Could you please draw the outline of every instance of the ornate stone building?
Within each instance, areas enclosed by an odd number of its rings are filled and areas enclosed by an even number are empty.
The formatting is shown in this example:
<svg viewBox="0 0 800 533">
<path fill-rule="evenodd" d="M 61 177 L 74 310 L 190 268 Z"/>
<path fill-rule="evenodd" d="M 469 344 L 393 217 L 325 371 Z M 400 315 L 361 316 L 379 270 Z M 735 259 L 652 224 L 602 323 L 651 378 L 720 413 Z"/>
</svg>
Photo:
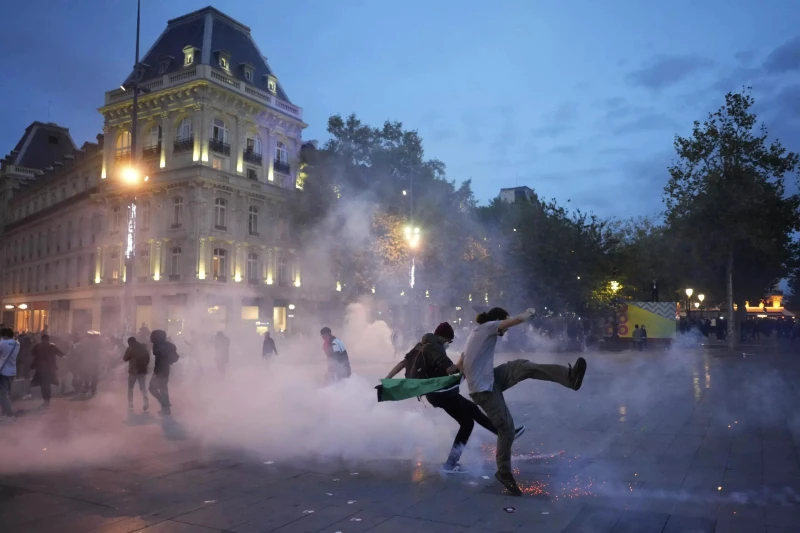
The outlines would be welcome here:
<svg viewBox="0 0 800 533">
<path fill-rule="evenodd" d="M 52 331 L 121 330 L 129 201 L 135 195 L 136 244 L 132 291 L 136 302 L 136 323 L 176 332 L 188 329 L 272 327 L 276 331 L 292 328 L 292 319 L 313 308 L 329 292 L 306 283 L 292 239 L 286 203 L 297 190 L 298 158 L 303 127 L 302 110 L 291 102 L 245 26 L 214 9 L 210 7 L 172 20 L 122 87 L 107 93 L 100 111 L 106 121 L 98 143 L 64 156 L 63 167 L 14 186 L 5 228 L 4 292 L 5 321 L 13 318 L 18 329 L 38 329 L 46 322 Z M 137 168 L 142 179 L 131 182 L 123 177 L 132 164 L 131 127 L 137 127 Z M 138 114 L 135 126 L 132 117 L 133 79 L 139 85 Z M 48 312 L 36 322 L 29 312 L 35 308 Z"/>
</svg>

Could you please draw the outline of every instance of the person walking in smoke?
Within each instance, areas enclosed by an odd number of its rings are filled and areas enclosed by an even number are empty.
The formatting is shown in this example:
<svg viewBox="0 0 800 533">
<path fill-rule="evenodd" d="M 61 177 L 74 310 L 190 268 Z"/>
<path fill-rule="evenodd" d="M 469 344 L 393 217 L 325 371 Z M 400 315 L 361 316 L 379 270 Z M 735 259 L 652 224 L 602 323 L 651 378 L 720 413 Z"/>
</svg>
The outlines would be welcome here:
<svg viewBox="0 0 800 533">
<path fill-rule="evenodd" d="M 497 430 L 487 416 L 472 402 L 462 396 L 459 391 L 460 384 L 456 382 L 454 386 L 426 394 L 425 397 L 433 407 L 442 409 L 460 425 L 447 459 L 442 468 L 443 473 L 468 473 L 459 463 L 460 458 L 474 428 L 475 422 L 494 434 L 498 434 Z M 454 330 L 448 322 L 440 323 L 433 333 L 426 333 L 418 344 L 391 370 L 386 379 L 391 379 L 405 368 L 405 378 L 420 379 L 436 378 L 458 373 L 459 369 L 446 354 L 446 349 L 454 340 Z M 516 429 L 516 438 L 526 430 L 524 426 Z"/>
<path fill-rule="evenodd" d="M 214 339 L 215 357 L 215 361 L 219 372 L 223 377 L 225 374 L 227 365 L 229 361 L 229 355 L 230 341 L 222 331 L 218 331 Z"/>
<path fill-rule="evenodd" d="M 31 387 L 40 386 L 43 403 L 41 407 L 45 409 L 49 408 L 51 399 L 51 385 L 59 385 L 57 357 L 64 357 L 64 353 L 55 344 L 51 342 L 48 334 L 43 334 L 39 343 L 33 346 L 32 351 L 33 360 L 30 367 L 36 372 L 31 382 Z"/>
<path fill-rule="evenodd" d="M 518 497 L 522 494 L 511 472 L 511 449 L 515 436 L 513 419 L 504 399 L 503 392 L 526 379 L 535 379 L 555 382 L 576 391 L 580 389 L 587 367 L 585 359 L 581 357 L 577 359 L 574 367 L 551 364 L 540 365 L 524 359 L 515 360 L 494 367 L 494 355 L 497 341 L 509 328 L 527 322 L 535 315 L 535 310 L 529 309 L 513 318 L 509 318 L 509 313 L 501 308 L 493 308 L 476 316 L 476 326 L 468 337 L 464 351 L 457 365 L 463 371 L 471 398 L 487 415 L 498 431 L 496 461 L 498 470 L 494 476 L 512 494 Z"/>
<path fill-rule="evenodd" d="M 3 417 L 0 421 L 0 423 L 11 422 L 15 420 L 13 413 L 11 399 L 11 387 L 17 373 L 17 358 L 19 354 L 19 344 L 14 338 L 13 329 L 3 326 L 0 330 L 0 407 Z"/>
<path fill-rule="evenodd" d="M 270 358 L 278 355 L 278 353 L 274 339 L 271 336 L 269 331 L 265 332 L 262 347 L 262 358 Z"/>
<path fill-rule="evenodd" d="M 96 394 L 99 380 L 101 361 L 102 341 L 99 332 L 93 331 L 89 331 L 86 336 L 75 348 L 75 353 L 77 356 L 77 370 L 79 379 L 79 383 L 75 388 L 79 390 L 79 394 L 94 396 Z"/>
<path fill-rule="evenodd" d="M 128 363 L 128 411 L 132 413 L 134 409 L 133 404 L 134 386 L 137 382 L 143 398 L 143 411 L 146 412 L 149 408 L 149 400 L 145 382 L 150 358 L 149 351 L 146 345 L 139 342 L 134 336 L 128 338 L 128 347 L 123 356 L 123 361 Z"/>
<path fill-rule="evenodd" d="M 323 350 L 327 358 L 328 366 L 328 371 L 325 379 L 326 385 L 335 382 L 351 377 L 351 370 L 348 354 L 344 345 L 341 340 L 335 337 L 329 327 L 323 327 L 320 332 L 323 342 Z"/>
<path fill-rule="evenodd" d="M 171 407 L 169 395 L 168 385 L 170 370 L 170 366 L 178 361 L 179 357 L 177 353 L 175 345 L 167 341 L 167 336 L 165 331 L 161 330 L 154 330 L 150 336 L 150 340 L 153 346 L 152 351 L 155 359 L 153 373 L 149 385 L 149 391 L 161 405 L 160 415 L 166 416 L 171 415 Z"/>
</svg>

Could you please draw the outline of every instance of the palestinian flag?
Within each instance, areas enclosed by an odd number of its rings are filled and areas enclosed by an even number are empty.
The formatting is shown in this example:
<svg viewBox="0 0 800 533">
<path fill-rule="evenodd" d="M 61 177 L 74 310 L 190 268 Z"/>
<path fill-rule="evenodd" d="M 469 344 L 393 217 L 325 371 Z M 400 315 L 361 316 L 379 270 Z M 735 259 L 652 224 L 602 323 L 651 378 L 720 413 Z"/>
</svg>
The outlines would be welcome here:
<svg viewBox="0 0 800 533">
<path fill-rule="evenodd" d="M 425 379 L 382 379 L 381 384 L 375 387 L 377 391 L 378 402 L 391 401 L 397 401 L 422 396 L 429 393 L 450 389 L 458 388 L 461 378 L 461 374 L 454 374 L 449 376 Z"/>
</svg>

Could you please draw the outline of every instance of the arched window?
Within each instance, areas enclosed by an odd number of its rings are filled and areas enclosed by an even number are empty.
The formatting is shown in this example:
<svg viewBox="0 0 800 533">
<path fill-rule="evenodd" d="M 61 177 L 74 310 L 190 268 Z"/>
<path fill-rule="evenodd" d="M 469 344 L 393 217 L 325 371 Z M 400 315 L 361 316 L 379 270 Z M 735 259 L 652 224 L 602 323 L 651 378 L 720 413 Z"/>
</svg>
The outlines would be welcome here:
<svg viewBox="0 0 800 533">
<path fill-rule="evenodd" d="M 281 254 L 278 256 L 277 263 L 277 280 L 279 286 L 288 286 L 288 270 L 287 261 L 285 256 Z"/>
<path fill-rule="evenodd" d="M 258 207 L 254 206 L 250 206 L 249 210 L 248 225 L 248 233 L 251 235 L 258 235 L 258 219 L 259 211 Z"/>
<path fill-rule="evenodd" d="M 173 227 L 177 227 L 182 225 L 183 214 L 183 210 L 184 202 L 182 196 L 178 196 L 173 198 L 173 218 L 172 223 Z"/>
<path fill-rule="evenodd" d="M 121 210 L 119 206 L 112 207 L 112 231 L 118 231 L 121 226 Z"/>
<path fill-rule="evenodd" d="M 145 149 L 151 147 L 155 147 L 160 145 L 162 137 L 162 130 L 160 125 L 154 123 L 149 129 L 146 136 Z"/>
<path fill-rule="evenodd" d="M 215 226 L 219 229 L 226 229 L 226 215 L 227 201 L 222 198 L 217 198 L 215 201 Z"/>
<path fill-rule="evenodd" d="M 213 119 L 211 126 L 211 139 L 218 142 L 223 143 L 228 143 L 228 131 L 225 124 L 223 120 L 219 119 Z"/>
<path fill-rule="evenodd" d="M 131 133 L 126 130 L 120 133 L 117 137 L 116 144 L 116 157 L 119 158 L 126 157 L 130 156 L 131 148 Z"/>
<path fill-rule="evenodd" d="M 256 281 L 258 278 L 258 261 L 259 257 L 257 253 L 252 252 L 248 254 L 247 261 L 247 279 L 250 281 Z"/>
<path fill-rule="evenodd" d="M 189 117 L 183 117 L 177 127 L 176 138 L 177 141 L 184 141 L 189 140 L 193 138 L 193 133 L 192 122 Z"/>
<path fill-rule="evenodd" d="M 172 247 L 170 253 L 170 276 L 180 276 L 180 259 L 182 251 L 180 247 Z"/>
<path fill-rule="evenodd" d="M 285 144 L 279 141 L 276 146 L 276 161 L 283 164 L 288 164 L 288 151 Z"/>
<path fill-rule="evenodd" d="M 227 252 L 225 249 L 217 248 L 213 250 L 212 265 L 212 274 L 214 279 L 217 280 L 225 281 L 227 276 Z"/>
<path fill-rule="evenodd" d="M 246 141 L 246 152 L 251 153 L 257 155 L 262 155 L 262 145 L 260 137 L 256 134 L 248 134 Z"/>
</svg>

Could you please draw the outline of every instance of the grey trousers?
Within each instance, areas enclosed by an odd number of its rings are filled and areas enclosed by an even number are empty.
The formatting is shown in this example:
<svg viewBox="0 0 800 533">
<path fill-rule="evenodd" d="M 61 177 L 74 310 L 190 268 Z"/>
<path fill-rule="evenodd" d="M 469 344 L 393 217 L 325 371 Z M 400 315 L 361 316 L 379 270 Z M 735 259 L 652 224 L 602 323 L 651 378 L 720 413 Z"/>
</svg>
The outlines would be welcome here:
<svg viewBox="0 0 800 533">
<path fill-rule="evenodd" d="M 133 403 L 134 387 L 137 382 L 143 397 L 143 406 L 147 408 L 149 404 L 148 399 L 148 393 L 145 381 L 147 376 L 143 375 L 138 375 L 128 374 L 128 403 L 129 407 L 133 408 Z"/>
<path fill-rule="evenodd" d="M 524 359 L 520 359 L 505 363 L 494 368 L 494 391 L 474 393 L 470 395 L 475 404 L 481 407 L 498 431 L 496 458 L 497 468 L 500 473 L 507 474 L 511 472 L 511 450 L 515 435 L 515 427 L 513 419 L 504 399 L 503 392 L 526 379 L 534 379 L 554 382 L 569 388 L 569 368 L 565 366 L 552 364 L 537 364 Z"/>
</svg>

